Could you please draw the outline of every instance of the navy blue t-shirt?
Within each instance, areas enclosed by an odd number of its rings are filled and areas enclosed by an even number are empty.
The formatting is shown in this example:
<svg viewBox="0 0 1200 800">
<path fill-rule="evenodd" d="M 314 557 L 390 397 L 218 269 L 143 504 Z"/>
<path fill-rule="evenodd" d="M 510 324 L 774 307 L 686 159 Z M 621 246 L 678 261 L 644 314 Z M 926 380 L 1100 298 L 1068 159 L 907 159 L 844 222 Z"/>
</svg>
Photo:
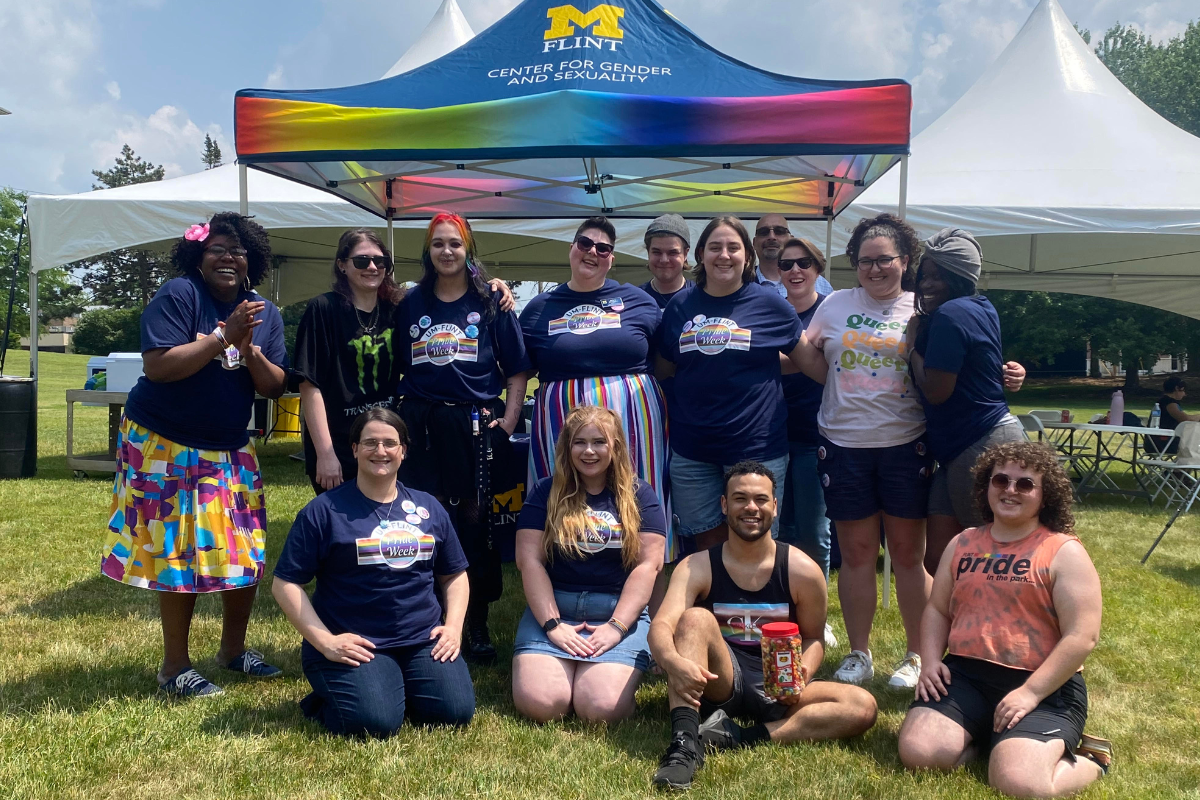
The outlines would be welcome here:
<svg viewBox="0 0 1200 800">
<path fill-rule="evenodd" d="M 940 405 L 932 405 L 921 395 L 927 422 L 927 442 L 934 457 L 943 464 L 948 463 L 997 425 L 1009 410 L 1003 393 L 1001 332 L 998 314 L 986 296 L 954 298 L 937 308 L 928 322 L 928 337 L 923 336 L 925 367 L 957 374 L 955 388 L 949 399 Z"/>
<path fill-rule="evenodd" d="M 586 557 L 579 559 L 557 552 L 545 565 L 554 590 L 572 592 L 586 591 L 619 594 L 622 590 L 628 573 L 622 562 L 622 524 L 613 493 L 607 487 L 600 495 L 588 495 L 587 507 L 597 532 L 586 537 L 581 544 Z M 526 499 L 518 518 L 517 529 L 545 530 L 548 500 L 553 478 L 543 478 L 536 483 Z M 641 516 L 640 533 L 666 535 L 666 523 L 664 513 L 652 488 L 645 482 L 637 480 L 635 488 L 636 498 Z"/>
<path fill-rule="evenodd" d="M 249 370 L 242 364 L 232 370 L 225 367 L 222 357 L 218 356 L 196 373 L 182 380 L 157 383 L 142 375 L 129 394 L 124 413 L 129 419 L 178 444 L 208 450 L 236 450 L 246 445 L 249 439 L 247 430 L 255 392 Z M 276 306 L 254 292 L 240 291 L 237 300 L 231 303 L 218 303 L 200 277 L 186 276 L 172 279 L 163 284 L 141 315 L 141 352 L 187 344 L 208 335 L 244 300 L 266 302 L 265 310 L 257 316 L 264 322 L 252 331 L 252 341 L 270 362 L 282 368 L 286 361 L 282 318 Z"/>
<path fill-rule="evenodd" d="M 788 411 L 787 430 L 789 442 L 814 446 L 819 443 L 819 434 L 817 416 L 825 386 L 800 373 L 782 375 L 782 383 Z M 814 303 L 807 311 L 797 313 L 803 330 L 807 329 L 813 315 L 828 295 L 818 293 Z"/>
<path fill-rule="evenodd" d="M 685 280 L 684 286 L 678 291 L 668 294 L 664 294 L 653 288 L 653 281 L 649 281 L 639 287 L 649 295 L 657 303 L 660 308 L 665 310 L 671 300 L 681 292 L 693 285 L 693 282 Z"/>
<path fill-rule="evenodd" d="M 467 561 L 447 513 L 433 496 L 397 484 L 398 493 L 394 503 L 378 503 L 366 497 L 352 480 L 316 497 L 298 513 L 273 572 L 276 577 L 301 586 L 316 578 L 316 587 L 310 599 L 319 618 L 333 634 L 354 633 L 368 639 L 380 649 L 428 644 L 432 629 L 441 624 L 441 608 L 435 589 L 435 576 L 449 576 L 466 570 Z"/>
<path fill-rule="evenodd" d="M 653 339 L 663 312 L 655 301 L 638 287 L 608 279 L 600 289 L 592 292 L 575 292 L 565 283 L 532 299 L 521 313 L 520 322 L 527 349 L 542 382 L 651 372 Z"/>
<path fill-rule="evenodd" d="M 697 286 L 678 294 L 668 307 L 660 331 L 661 355 L 676 365 L 675 393 L 688 401 L 675 404 L 671 421 L 671 448 L 687 459 L 714 464 L 731 464 L 743 459 L 768 460 L 788 454 L 787 411 L 781 380 L 780 354 L 795 349 L 803 329 L 796 311 L 771 288 L 750 282 L 729 296 L 713 297 Z"/>
<path fill-rule="evenodd" d="M 404 376 L 400 384 L 400 394 L 445 402 L 486 402 L 499 397 L 504 387 L 503 378 L 530 370 L 531 366 L 516 315 L 495 310 L 492 320 L 488 321 L 484 303 L 471 290 L 454 302 L 444 302 L 418 288 L 407 293 L 396 310 L 395 327 L 400 343 Z"/>
</svg>

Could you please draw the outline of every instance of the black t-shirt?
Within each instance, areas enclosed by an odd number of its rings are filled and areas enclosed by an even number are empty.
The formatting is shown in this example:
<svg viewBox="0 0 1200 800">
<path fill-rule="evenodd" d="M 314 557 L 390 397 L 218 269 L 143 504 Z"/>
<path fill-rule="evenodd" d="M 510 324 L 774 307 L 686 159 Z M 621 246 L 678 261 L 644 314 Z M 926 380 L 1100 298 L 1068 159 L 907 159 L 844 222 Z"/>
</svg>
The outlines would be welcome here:
<svg viewBox="0 0 1200 800">
<path fill-rule="evenodd" d="M 1180 401 L 1168 395 L 1165 394 L 1156 401 L 1160 410 L 1160 429 L 1175 430 L 1180 422 L 1171 416 L 1167 409 L 1169 404 L 1175 404 L 1181 413 L 1183 410 Z"/>
<path fill-rule="evenodd" d="M 329 292 L 311 299 L 297 331 L 294 372 L 300 377 L 321 390 L 333 447 L 344 469 L 356 466 L 350 449 L 349 432 L 356 417 L 373 406 L 394 406 L 402 359 L 397 348 L 403 344 L 394 334 L 393 308 L 380 303 L 371 314 L 357 310 L 347 298 L 337 292 Z M 306 469 L 314 475 L 316 460 L 315 448 L 306 428 L 304 438 Z"/>
<path fill-rule="evenodd" d="M 369 639 L 379 648 L 401 647 L 428 643 L 432 629 L 440 624 L 442 610 L 436 592 L 435 577 L 452 575 L 466 570 L 467 562 L 448 514 L 433 496 L 397 484 L 397 496 L 393 503 L 378 503 L 364 496 L 354 481 L 348 481 L 314 499 L 298 513 L 273 572 L 286 582 L 304 585 L 316 578 L 316 586 L 311 599 L 316 614 L 334 635 L 351 632 Z"/>
<path fill-rule="evenodd" d="M 545 565 L 554 590 L 572 592 L 585 591 L 618 594 L 622 591 L 628 573 L 622 560 L 623 527 L 613 492 L 606 488 L 600 495 L 587 495 L 587 512 L 595 528 L 595 534 L 581 534 L 581 546 L 585 554 L 580 560 L 558 552 Z M 524 503 L 517 524 L 517 529 L 545 530 L 548 500 L 553 478 L 543 478 L 535 484 Z M 666 518 L 655 494 L 647 483 L 637 480 L 635 490 L 641 519 L 640 534 L 666 535 Z"/>
<path fill-rule="evenodd" d="M 668 294 L 664 294 L 656 290 L 653 285 L 653 279 L 640 286 L 640 288 L 653 298 L 660 308 L 665 310 L 673 298 L 679 295 L 679 293 L 693 285 L 691 281 L 685 280 L 684 284 L 680 289 Z"/>
</svg>

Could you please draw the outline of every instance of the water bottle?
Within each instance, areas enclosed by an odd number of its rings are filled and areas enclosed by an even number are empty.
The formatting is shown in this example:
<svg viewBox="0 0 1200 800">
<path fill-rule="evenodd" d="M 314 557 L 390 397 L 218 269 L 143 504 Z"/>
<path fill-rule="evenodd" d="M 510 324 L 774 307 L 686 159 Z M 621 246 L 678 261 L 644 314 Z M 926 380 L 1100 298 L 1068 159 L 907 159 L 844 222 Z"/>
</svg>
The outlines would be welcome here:
<svg viewBox="0 0 1200 800">
<path fill-rule="evenodd" d="M 1118 426 L 1123 424 L 1124 406 L 1124 400 L 1122 390 L 1118 390 L 1113 393 L 1108 419 L 1108 424 Z"/>
<path fill-rule="evenodd" d="M 1151 412 L 1149 422 L 1149 427 L 1156 429 L 1160 427 L 1161 417 L 1161 412 L 1159 404 L 1155 403 Z"/>
</svg>

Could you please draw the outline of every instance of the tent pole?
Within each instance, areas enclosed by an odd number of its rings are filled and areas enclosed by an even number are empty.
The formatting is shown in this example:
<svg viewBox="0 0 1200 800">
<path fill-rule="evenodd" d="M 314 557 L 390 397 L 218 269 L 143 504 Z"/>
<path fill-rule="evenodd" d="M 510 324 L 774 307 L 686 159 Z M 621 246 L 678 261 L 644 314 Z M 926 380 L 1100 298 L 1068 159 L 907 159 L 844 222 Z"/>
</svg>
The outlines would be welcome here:
<svg viewBox="0 0 1200 800">
<path fill-rule="evenodd" d="M 827 217 L 826 231 L 825 258 L 827 268 L 831 260 L 833 224 L 833 217 Z"/>
<path fill-rule="evenodd" d="M 239 163 L 238 167 L 239 171 L 239 213 L 243 216 L 248 216 L 248 182 L 247 165 Z"/>
<path fill-rule="evenodd" d="M 392 209 L 388 207 L 387 214 L 387 225 L 388 247 L 394 261 L 395 257 Z"/>
<path fill-rule="evenodd" d="M 902 155 L 901 162 L 900 182 L 898 212 L 898 216 L 902 219 L 906 219 L 908 172 L 908 163 L 909 155 Z"/>
<path fill-rule="evenodd" d="M 29 273 L 30 345 L 30 376 L 36 381 L 38 377 L 38 349 L 39 327 L 37 322 L 38 316 L 38 287 L 37 272 L 33 267 L 31 262 Z"/>
</svg>

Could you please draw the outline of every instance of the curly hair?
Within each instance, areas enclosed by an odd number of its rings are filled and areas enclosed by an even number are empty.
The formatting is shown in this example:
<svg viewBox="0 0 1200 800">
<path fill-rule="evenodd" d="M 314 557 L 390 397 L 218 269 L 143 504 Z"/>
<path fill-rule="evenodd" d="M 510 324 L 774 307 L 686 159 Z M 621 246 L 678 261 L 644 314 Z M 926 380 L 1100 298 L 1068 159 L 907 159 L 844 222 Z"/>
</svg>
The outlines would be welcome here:
<svg viewBox="0 0 1200 800">
<path fill-rule="evenodd" d="M 693 271 L 696 285 L 702 288 L 706 285 L 707 279 L 703 261 L 703 255 L 709 238 L 718 228 L 727 227 L 734 231 L 739 237 L 742 243 L 745 260 L 742 276 L 742 284 L 745 285 L 754 281 L 757 258 L 752 239 L 744 224 L 736 216 L 726 215 L 712 218 L 698 238 L 694 250 L 695 265 Z"/>
<path fill-rule="evenodd" d="M 368 241 L 376 246 L 387 260 L 386 273 L 377 291 L 378 298 L 381 302 L 395 306 L 403 297 L 406 291 L 394 281 L 394 266 L 391 254 L 378 235 L 373 230 L 366 228 L 358 228 L 345 231 L 339 239 L 332 268 L 333 280 L 332 289 L 353 302 L 353 295 L 346 272 L 339 268 L 339 264 L 347 262 L 353 249 L 364 241 Z"/>
<path fill-rule="evenodd" d="M 862 219 L 855 227 L 847 244 L 846 253 L 852 265 L 857 268 L 859 252 L 863 242 L 868 239 L 882 237 L 889 239 L 896 245 L 900 255 L 909 259 L 901 280 L 902 291 L 915 291 L 917 286 L 916 271 L 924 251 L 924 244 L 914 228 L 902 219 L 891 214 L 884 213 L 875 217 Z"/>
<path fill-rule="evenodd" d="M 234 237 L 247 252 L 247 277 L 252 287 L 257 287 L 267 275 L 271 261 L 271 247 L 268 232 L 250 217 L 233 212 L 221 212 L 213 216 L 208 222 L 210 231 L 208 236 L 221 235 Z M 192 241 L 180 238 L 172 249 L 171 260 L 174 267 L 180 275 L 200 276 L 200 266 L 205 250 L 205 241 Z"/>
<path fill-rule="evenodd" d="M 974 465 L 974 499 L 978 510 L 986 522 L 991 523 L 995 517 L 988 501 L 988 490 L 993 469 L 1004 464 L 1013 463 L 1041 475 L 1042 500 L 1038 513 L 1039 522 L 1053 532 L 1074 534 L 1075 522 L 1072 510 L 1074 496 L 1069 477 L 1059 462 L 1055 451 L 1049 446 L 1034 442 L 1008 442 L 990 447 L 981 454 Z"/>
</svg>

